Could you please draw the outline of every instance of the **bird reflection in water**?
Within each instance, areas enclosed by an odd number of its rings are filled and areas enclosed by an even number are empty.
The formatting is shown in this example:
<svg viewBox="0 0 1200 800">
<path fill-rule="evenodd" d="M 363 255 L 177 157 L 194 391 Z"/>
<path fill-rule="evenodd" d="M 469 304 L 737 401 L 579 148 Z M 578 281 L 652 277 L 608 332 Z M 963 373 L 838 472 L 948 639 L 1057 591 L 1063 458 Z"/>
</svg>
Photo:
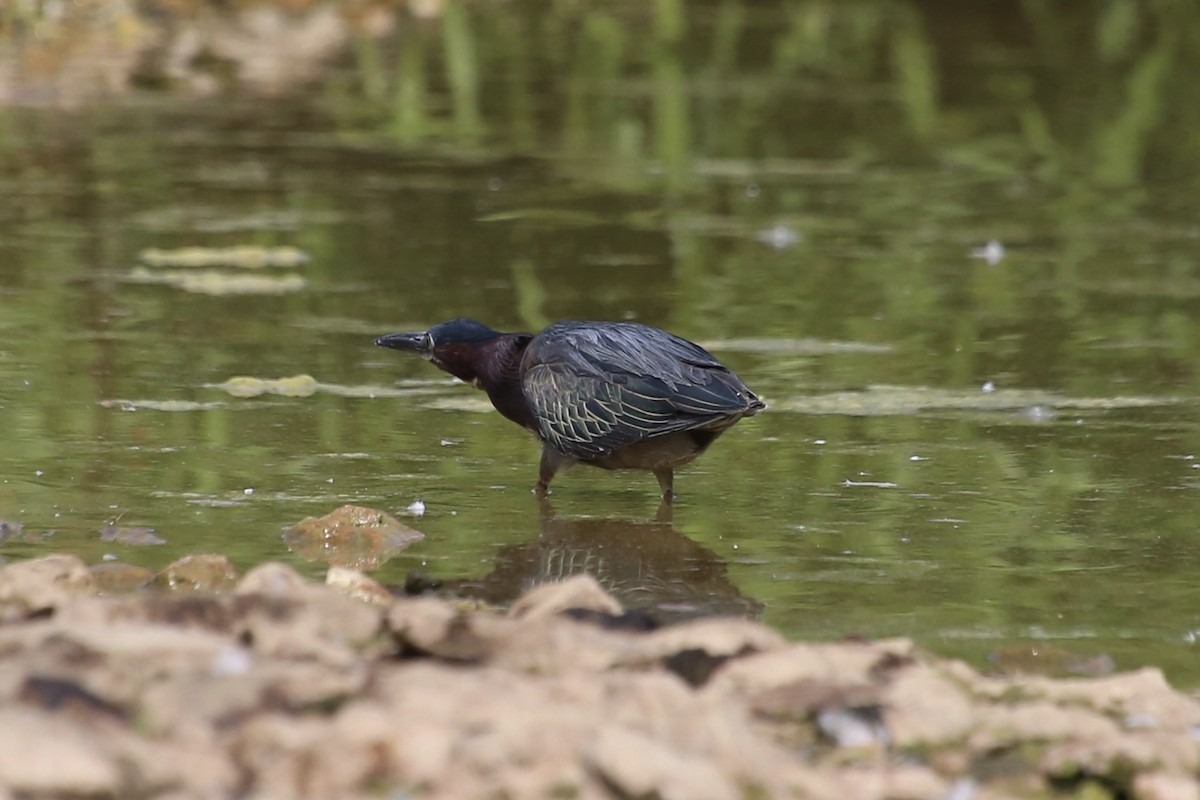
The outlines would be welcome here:
<svg viewBox="0 0 1200 800">
<path fill-rule="evenodd" d="M 617 518 L 570 518 L 557 515 L 548 499 L 540 501 L 540 532 L 537 538 L 499 550 L 492 572 L 482 579 L 455 581 L 448 587 L 460 596 L 476 598 L 492 604 L 506 604 L 533 586 L 583 573 L 590 574 L 627 609 L 643 609 L 662 622 L 717 615 L 755 616 L 761 612 L 764 604 L 741 593 L 728 577 L 726 563 L 720 556 L 674 529 L 670 505 L 663 503 L 654 522 Z"/>
</svg>

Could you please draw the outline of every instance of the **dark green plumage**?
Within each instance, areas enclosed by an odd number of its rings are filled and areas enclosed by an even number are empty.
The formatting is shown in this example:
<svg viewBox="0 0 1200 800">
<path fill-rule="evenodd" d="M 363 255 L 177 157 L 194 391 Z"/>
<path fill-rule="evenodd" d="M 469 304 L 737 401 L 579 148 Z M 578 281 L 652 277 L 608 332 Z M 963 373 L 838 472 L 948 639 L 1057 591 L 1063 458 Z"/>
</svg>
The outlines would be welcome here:
<svg viewBox="0 0 1200 800">
<path fill-rule="evenodd" d="M 736 375 L 700 346 L 657 328 L 634 323 L 558 322 L 538 334 L 500 333 L 471 320 L 453 320 L 424 332 L 380 337 L 376 344 L 420 353 L 446 371 L 486 391 L 498 411 L 533 431 L 544 444 L 538 487 L 543 492 L 558 468 L 577 461 L 611 469 L 644 469 L 654 472 L 667 499 L 672 498 L 673 470 L 700 455 L 714 439 L 741 418 L 759 412 L 765 405 Z"/>
</svg>

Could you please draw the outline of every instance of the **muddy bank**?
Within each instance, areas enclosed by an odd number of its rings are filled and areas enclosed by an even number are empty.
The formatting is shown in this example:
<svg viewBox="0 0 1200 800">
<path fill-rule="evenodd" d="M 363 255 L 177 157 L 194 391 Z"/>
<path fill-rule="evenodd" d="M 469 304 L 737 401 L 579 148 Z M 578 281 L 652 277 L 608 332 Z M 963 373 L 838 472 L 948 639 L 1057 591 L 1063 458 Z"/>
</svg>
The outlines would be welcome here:
<svg viewBox="0 0 1200 800">
<path fill-rule="evenodd" d="M 451 797 L 874 798 L 1070 797 L 1200 798 L 1200 702 L 1169 687 L 1156 669 L 1088 679 L 993 678 L 923 652 L 908 641 L 795 643 L 750 620 L 708 619 L 657 628 L 627 613 L 588 576 L 540 587 L 502 613 L 428 597 L 397 597 L 354 570 L 334 568 L 327 585 L 314 585 L 283 565 L 266 564 L 236 578 L 227 591 L 200 591 L 195 580 L 164 581 L 170 587 L 120 593 L 131 581 L 110 566 L 96 571 L 70 555 L 6 564 L 0 572 L 0 797 Z"/>
</svg>

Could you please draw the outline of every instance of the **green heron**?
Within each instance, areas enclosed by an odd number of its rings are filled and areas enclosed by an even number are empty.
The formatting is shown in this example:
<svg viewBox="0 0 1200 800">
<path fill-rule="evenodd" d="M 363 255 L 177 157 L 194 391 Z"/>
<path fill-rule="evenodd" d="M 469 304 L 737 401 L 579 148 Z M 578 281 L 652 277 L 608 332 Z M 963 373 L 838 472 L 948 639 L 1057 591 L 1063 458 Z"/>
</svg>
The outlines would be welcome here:
<svg viewBox="0 0 1200 800">
<path fill-rule="evenodd" d="M 666 501 L 672 501 L 674 470 L 698 457 L 718 436 L 744 416 L 752 416 L 766 405 L 731 371 L 699 345 L 656 328 L 634 323 L 564 321 L 552 324 L 537 334 L 499 332 L 471 319 L 455 319 L 421 332 L 387 334 L 374 341 L 379 346 L 418 353 L 441 369 L 486 392 L 493 406 L 504 416 L 533 432 L 543 444 L 536 492 L 544 495 L 557 470 L 577 461 L 607 469 L 639 469 L 654 472 Z"/>
</svg>

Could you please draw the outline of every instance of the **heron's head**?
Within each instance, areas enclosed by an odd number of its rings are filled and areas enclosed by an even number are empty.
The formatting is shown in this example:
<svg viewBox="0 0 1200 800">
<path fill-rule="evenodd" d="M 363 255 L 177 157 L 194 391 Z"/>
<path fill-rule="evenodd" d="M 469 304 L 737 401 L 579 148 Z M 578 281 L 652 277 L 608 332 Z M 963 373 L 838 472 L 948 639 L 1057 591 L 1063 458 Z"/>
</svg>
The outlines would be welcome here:
<svg viewBox="0 0 1200 800">
<path fill-rule="evenodd" d="M 495 330 L 475 320 L 461 318 L 438 324 L 425 331 L 394 333 L 378 337 L 374 342 L 378 346 L 415 353 L 431 361 L 434 365 L 466 382 L 477 385 L 483 362 L 490 357 L 488 345 L 510 335 Z"/>
</svg>

